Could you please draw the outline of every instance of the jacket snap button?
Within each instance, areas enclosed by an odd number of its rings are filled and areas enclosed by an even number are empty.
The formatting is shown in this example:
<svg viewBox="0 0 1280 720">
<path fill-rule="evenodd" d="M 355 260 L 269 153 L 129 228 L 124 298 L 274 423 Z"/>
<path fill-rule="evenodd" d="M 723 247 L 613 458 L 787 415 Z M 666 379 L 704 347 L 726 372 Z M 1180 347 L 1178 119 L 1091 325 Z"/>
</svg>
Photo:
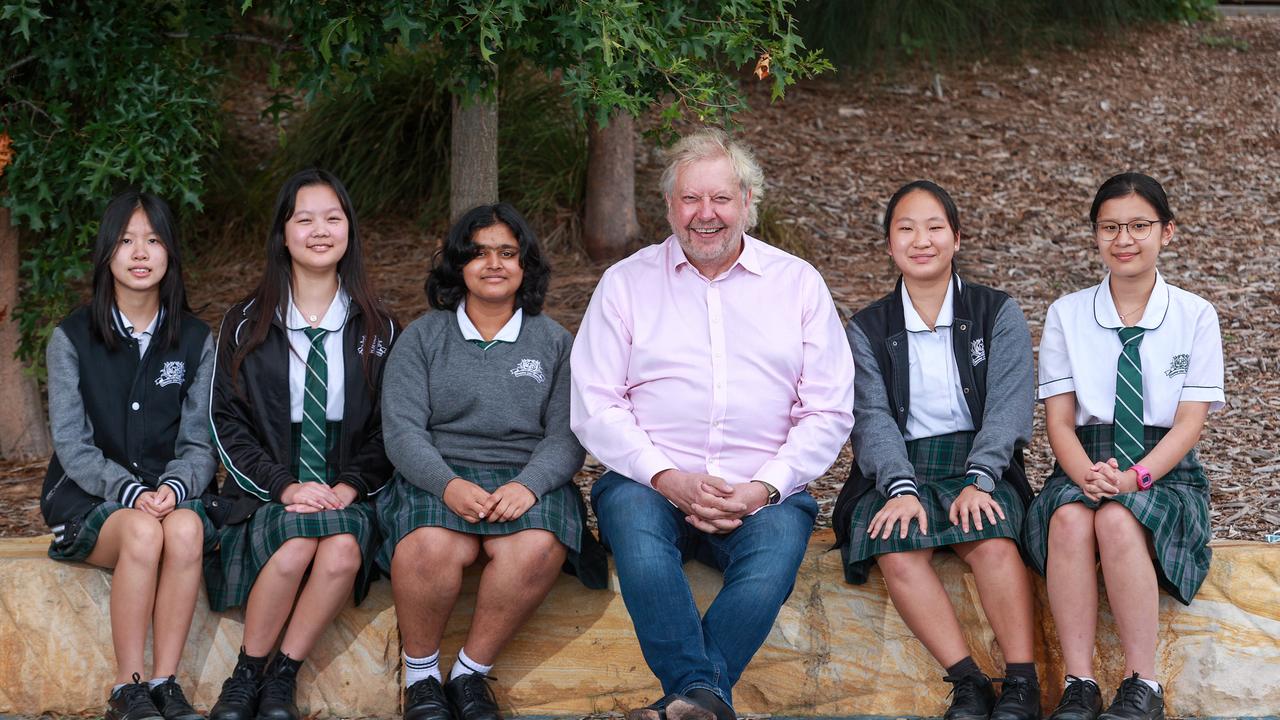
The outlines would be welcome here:
<svg viewBox="0 0 1280 720">
<path fill-rule="evenodd" d="M 898 343 L 897 341 L 893 341 L 892 344 L 893 347 L 897 347 Z"/>
<path fill-rule="evenodd" d="M 131 405 L 132 410 L 136 411 L 139 410 L 140 406 L 138 402 L 133 402 Z"/>
<path fill-rule="evenodd" d="M 970 388 L 966 387 L 963 390 L 964 394 L 969 394 L 970 390 Z"/>
<path fill-rule="evenodd" d="M 898 410 L 899 413 L 905 412 L 905 408 L 901 407 L 899 407 Z"/>
<path fill-rule="evenodd" d="M 967 325 L 965 324 L 961 324 L 960 326 L 960 330 L 963 331 L 967 329 Z"/>
</svg>

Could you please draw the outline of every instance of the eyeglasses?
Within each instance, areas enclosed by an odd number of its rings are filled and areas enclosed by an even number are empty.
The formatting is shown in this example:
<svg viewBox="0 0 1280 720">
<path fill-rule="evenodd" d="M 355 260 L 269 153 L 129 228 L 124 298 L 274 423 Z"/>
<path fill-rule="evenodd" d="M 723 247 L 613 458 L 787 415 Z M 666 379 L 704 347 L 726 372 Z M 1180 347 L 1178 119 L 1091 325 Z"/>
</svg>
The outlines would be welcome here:
<svg viewBox="0 0 1280 720">
<path fill-rule="evenodd" d="M 1112 241 L 1117 239 L 1122 229 L 1126 229 L 1131 238 L 1138 241 L 1146 239 L 1151 233 L 1153 226 L 1162 222 L 1158 220 L 1136 220 L 1126 223 L 1120 223 L 1108 221 L 1094 223 L 1094 229 L 1098 238 L 1104 241 Z"/>
</svg>

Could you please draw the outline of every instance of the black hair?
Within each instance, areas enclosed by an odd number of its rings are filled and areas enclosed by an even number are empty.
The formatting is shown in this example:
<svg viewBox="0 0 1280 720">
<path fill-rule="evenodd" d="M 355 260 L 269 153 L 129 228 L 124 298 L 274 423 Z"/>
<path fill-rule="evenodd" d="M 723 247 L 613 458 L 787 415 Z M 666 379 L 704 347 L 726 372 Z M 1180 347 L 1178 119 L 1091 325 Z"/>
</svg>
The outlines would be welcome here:
<svg viewBox="0 0 1280 720">
<path fill-rule="evenodd" d="M 551 270 L 550 262 L 543 256 L 537 237 L 520 213 L 511 204 L 503 203 L 478 206 L 470 210 L 452 225 L 441 249 L 435 253 L 424 287 L 427 299 L 432 308 L 439 310 L 455 310 L 467 294 L 462 268 L 475 258 L 477 248 L 473 241 L 476 232 L 499 223 L 506 225 L 517 239 L 523 279 L 514 299 L 515 306 L 532 316 L 541 312 L 549 285 Z"/>
<path fill-rule="evenodd" d="M 956 237 L 960 236 L 961 232 L 957 206 L 947 191 L 938 185 L 928 180 L 917 180 L 902 186 L 891 196 L 886 209 L 883 221 L 883 230 L 885 239 L 889 239 L 893 217 L 896 207 L 903 198 L 917 190 L 927 192 L 942 205 L 946 219 Z"/>
<path fill-rule="evenodd" d="M 1141 173 L 1129 172 L 1115 175 L 1104 182 L 1095 195 L 1089 214 L 1090 222 L 1095 224 L 1101 207 L 1108 200 L 1125 197 L 1136 194 L 1150 204 L 1155 210 L 1159 220 L 1164 223 L 1174 221 L 1174 215 L 1170 207 L 1166 193 L 1160 183 L 1150 176 Z"/>
<path fill-rule="evenodd" d="M 142 209 L 167 255 L 167 266 L 158 288 L 160 309 L 164 318 L 154 334 L 161 346 L 176 347 L 179 340 L 183 313 L 190 312 L 182 274 L 177 221 L 169 206 L 160 197 L 130 187 L 109 200 L 101 220 L 93 252 L 92 296 L 89 304 L 91 332 L 112 351 L 121 343 L 113 315 L 115 306 L 115 284 L 111 269 L 111 263 L 135 210 Z"/>
<path fill-rule="evenodd" d="M 366 272 L 355 210 L 345 186 L 335 175 L 323 169 L 313 168 L 300 171 L 286 180 L 277 197 L 271 226 L 266 245 L 266 263 L 262 277 L 255 289 L 244 301 L 254 303 L 249 312 L 251 329 L 245 342 L 239 346 L 233 358 L 231 371 L 233 380 L 244 358 L 265 341 L 273 320 L 277 315 L 285 316 L 291 292 L 292 258 L 285 242 L 285 226 L 294 213 L 297 194 L 302 188 L 320 185 L 327 186 L 335 193 L 348 222 L 347 249 L 337 265 L 337 272 L 342 288 L 361 311 L 367 332 L 388 336 L 395 317 L 376 295 Z M 363 343 L 361 353 L 367 380 L 369 358 L 377 343 Z"/>
</svg>

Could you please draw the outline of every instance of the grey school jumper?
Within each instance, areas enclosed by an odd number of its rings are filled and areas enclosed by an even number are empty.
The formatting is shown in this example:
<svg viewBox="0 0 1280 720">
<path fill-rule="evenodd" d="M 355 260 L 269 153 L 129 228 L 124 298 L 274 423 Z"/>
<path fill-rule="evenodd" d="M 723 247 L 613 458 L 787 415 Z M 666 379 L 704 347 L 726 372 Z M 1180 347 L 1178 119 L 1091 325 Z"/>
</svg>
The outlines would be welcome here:
<svg viewBox="0 0 1280 720">
<path fill-rule="evenodd" d="M 399 473 L 412 484 L 439 497 L 456 474 L 450 465 L 478 468 L 524 468 L 515 479 L 540 497 L 569 481 L 582 464 L 584 451 L 569 428 L 570 356 L 572 336 L 548 316 L 525 314 L 517 342 L 497 344 L 485 350 L 463 338 L 454 312 L 435 311 L 418 318 L 408 327 L 392 351 L 383 380 L 382 414 L 385 451 Z"/>
</svg>

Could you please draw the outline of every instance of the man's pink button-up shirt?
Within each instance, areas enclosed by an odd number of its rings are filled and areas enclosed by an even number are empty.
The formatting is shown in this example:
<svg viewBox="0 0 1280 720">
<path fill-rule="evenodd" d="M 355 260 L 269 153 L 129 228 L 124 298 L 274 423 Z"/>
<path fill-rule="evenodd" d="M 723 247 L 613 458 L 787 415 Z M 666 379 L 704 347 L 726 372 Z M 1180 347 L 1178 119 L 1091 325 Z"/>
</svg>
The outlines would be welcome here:
<svg viewBox="0 0 1280 720">
<path fill-rule="evenodd" d="M 607 269 L 597 286 L 572 349 L 572 428 L 585 448 L 608 468 L 648 486 L 656 473 L 670 469 L 711 474 L 734 484 L 759 479 L 777 488 L 785 499 L 828 470 L 852 429 L 854 367 L 849 345 L 824 280 L 809 263 L 747 236 L 738 260 L 718 278 L 707 279 L 687 260 L 674 235 L 661 244 L 645 248 Z"/>
</svg>

